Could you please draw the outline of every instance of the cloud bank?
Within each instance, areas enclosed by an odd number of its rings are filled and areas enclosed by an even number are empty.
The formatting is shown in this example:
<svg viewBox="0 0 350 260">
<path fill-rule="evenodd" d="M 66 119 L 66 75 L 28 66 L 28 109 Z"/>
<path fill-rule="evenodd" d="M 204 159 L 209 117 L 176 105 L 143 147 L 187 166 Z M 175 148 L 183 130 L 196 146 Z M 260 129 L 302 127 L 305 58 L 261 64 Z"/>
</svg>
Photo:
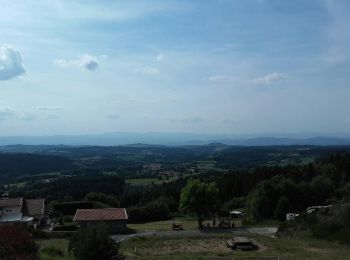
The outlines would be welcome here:
<svg viewBox="0 0 350 260">
<path fill-rule="evenodd" d="M 207 78 L 209 79 L 207 80 L 212 81 L 231 81 L 235 80 L 235 77 L 228 75 L 213 75 Z"/>
<path fill-rule="evenodd" d="M 22 64 L 22 57 L 19 51 L 14 48 L 14 47 L 6 45 L 2 45 L 4 46 L 0 46 L 0 80 L 9 80 L 17 77 L 25 73 L 25 70 Z"/>
<path fill-rule="evenodd" d="M 38 110 L 43 111 L 58 111 L 63 110 L 63 107 L 59 106 L 41 106 L 37 107 Z"/>
<path fill-rule="evenodd" d="M 14 110 L 10 108 L 0 108 L 0 120 L 5 120 L 11 118 L 12 118 L 16 115 Z"/>
<path fill-rule="evenodd" d="M 110 119 L 118 119 L 121 117 L 117 114 L 109 114 L 107 117 Z"/>
<path fill-rule="evenodd" d="M 96 57 L 93 56 L 88 54 L 84 54 L 80 59 L 73 60 L 59 59 L 55 59 L 54 62 L 57 65 L 61 67 L 72 67 L 81 68 L 85 69 L 89 71 L 93 71 L 97 69 L 99 67 L 99 63 Z"/>
<path fill-rule="evenodd" d="M 134 70 L 138 73 L 145 75 L 155 75 L 160 74 L 160 72 L 158 68 L 147 66 L 149 67 L 147 67 L 140 69 L 138 69 Z"/>
<path fill-rule="evenodd" d="M 3 108 L 0 108 L 0 121 L 15 119 L 25 121 L 32 121 L 37 119 L 37 116 L 33 114 L 25 112 L 18 112 L 11 108 L 7 107 Z"/>
<path fill-rule="evenodd" d="M 274 73 L 269 74 L 264 76 L 265 77 L 255 79 L 254 78 L 253 83 L 258 84 L 268 85 L 279 82 L 286 80 L 285 76 L 279 73 L 274 72 Z"/>
</svg>

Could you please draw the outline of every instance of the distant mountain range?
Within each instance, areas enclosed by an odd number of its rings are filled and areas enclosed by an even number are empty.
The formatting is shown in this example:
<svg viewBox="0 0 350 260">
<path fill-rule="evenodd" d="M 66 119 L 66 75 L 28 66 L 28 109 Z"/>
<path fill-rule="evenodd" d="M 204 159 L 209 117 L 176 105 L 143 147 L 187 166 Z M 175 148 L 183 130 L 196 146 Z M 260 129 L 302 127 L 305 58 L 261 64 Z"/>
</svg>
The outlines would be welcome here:
<svg viewBox="0 0 350 260">
<path fill-rule="evenodd" d="M 213 143 L 219 143 L 228 145 L 247 146 L 260 146 L 283 145 L 304 145 L 327 146 L 350 145 L 350 137 L 343 135 L 334 137 L 332 136 L 308 136 L 311 134 L 289 134 L 272 136 L 236 135 L 218 135 L 200 134 L 144 133 L 108 133 L 99 135 L 66 135 L 44 136 L 24 136 L 0 137 L 0 145 L 14 145 L 18 144 L 27 145 L 96 145 L 103 146 L 126 145 L 142 143 L 142 144 L 159 145 L 179 146 L 184 145 L 205 145 Z"/>
</svg>

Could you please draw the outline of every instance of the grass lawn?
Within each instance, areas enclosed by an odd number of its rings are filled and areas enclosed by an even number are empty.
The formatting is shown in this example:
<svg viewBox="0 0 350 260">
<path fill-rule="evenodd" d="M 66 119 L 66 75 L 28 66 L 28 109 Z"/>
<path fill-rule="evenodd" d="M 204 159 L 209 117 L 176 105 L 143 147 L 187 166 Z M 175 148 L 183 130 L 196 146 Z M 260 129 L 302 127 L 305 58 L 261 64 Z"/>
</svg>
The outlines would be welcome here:
<svg viewBox="0 0 350 260">
<path fill-rule="evenodd" d="M 142 232 L 151 230 L 160 231 L 167 231 L 171 230 L 171 227 L 174 221 L 182 223 L 183 225 L 184 230 L 195 230 L 198 228 L 198 224 L 196 218 L 182 217 L 180 218 L 176 218 L 169 220 L 163 221 L 151 222 L 139 224 L 128 224 L 129 228 L 134 230 L 137 232 Z M 238 227 L 242 226 L 240 220 L 236 220 L 238 221 L 235 221 L 235 226 Z M 208 221 L 211 226 L 212 222 Z M 204 224 L 208 222 L 204 221 Z"/>
<path fill-rule="evenodd" d="M 68 255 L 68 240 L 66 239 L 46 239 L 44 240 L 38 240 L 37 243 L 39 244 L 40 248 L 39 252 L 40 258 L 42 260 L 57 260 L 61 259 L 66 260 L 73 260 L 74 258 Z"/>
<path fill-rule="evenodd" d="M 14 187 L 19 188 L 23 188 L 26 184 L 26 182 L 16 182 L 18 183 L 9 184 L 8 187 L 13 188 Z"/>
<path fill-rule="evenodd" d="M 257 251 L 244 252 L 238 251 L 233 251 L 226 246 L 226 240 L 232 236 L 228 234 L 214 234 L 206 237 L 170 238 L 157 238 L 153 237 L 145 238 L 134 238 L 128 241 L 122 243 L 121 249 L 124 255 L 129 259 L 135 259 L 141 257 L 144 259 L 205 259 L 234 259 L 243 259 L 247 260 L 270 259 L 276 259 L 280 256 L 280 260 L 316 260 L 333 259 L 337 260 L 344 259 L 349 259 L 350 253 L 350 248 L 335 242 L 331 242 L 319 240 L 305 239 L 279 239 L 256 235 L 248 234 L 241 235 L 255 240 L 261 245 L 261 249 Z M 270 256 L 276 258 L 265 258 Z M 255 257 L 250 259 L 246 257 Z"/>
</svg>

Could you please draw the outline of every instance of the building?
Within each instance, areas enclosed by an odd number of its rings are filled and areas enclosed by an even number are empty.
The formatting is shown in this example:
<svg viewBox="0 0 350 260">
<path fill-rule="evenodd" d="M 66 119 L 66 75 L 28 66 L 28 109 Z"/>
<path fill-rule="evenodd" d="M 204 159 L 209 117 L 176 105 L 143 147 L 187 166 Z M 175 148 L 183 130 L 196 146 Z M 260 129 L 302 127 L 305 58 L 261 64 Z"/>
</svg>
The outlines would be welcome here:
<svg viewBox="0 0 350 260">
<path fill-rule="evenodd" d="M 40 198 L 38 199 L 26 199 L 24 200 L 23 213 L 26 216 L 32 217 L 33 219 L 33 223 L 40 226 L 40 225 L 44 224 L 45 212 L 45 199 Z"/>
<path fill-rule="evenodd" d="M 296 218 L 297 217 L 300 215 L 296 213 L 287 213 L 286 216 L 286 221 L 294 221 Z"/>
<path fill-rule="evenodd" d="M 103 209 L 78 209 L 74 217 L 74 221 L 78 222 L 81 228 L 82 227 L 95 226 L 101 223 L 107 226 L 108 230 L 112 233 L 122 233 L 127 231 L 127 222 L 128 218 L 127 213 L 125 208 L 105 208 Z"/>
<path fill-rule="evenodd" d="M 41 225 L 45 216 L 45 199 L 30 199 L 26 200 L 21 197 L 17 198 L 9 198 L 5 197 L 0 199 L 0 224 L 24 224 L 37 226 Z"/>
</svg>

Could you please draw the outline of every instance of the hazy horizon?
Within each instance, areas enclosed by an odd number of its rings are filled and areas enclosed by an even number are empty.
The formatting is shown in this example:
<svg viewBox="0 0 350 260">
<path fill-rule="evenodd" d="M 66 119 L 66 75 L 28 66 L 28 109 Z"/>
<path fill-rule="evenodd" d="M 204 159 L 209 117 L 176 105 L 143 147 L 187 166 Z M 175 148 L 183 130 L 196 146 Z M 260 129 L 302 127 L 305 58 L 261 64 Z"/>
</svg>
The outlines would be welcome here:
<svg viewBox="0 0 350 260">
<path fill-rule="evenodd" d="M 350 132 L 350 52 L 348 47 L 350 43 L 350 0 L 315 0 L 305 1 L 253 0 L 187 1 L 183 0 L 97 1 L 40 0 L 33 2 L 23 0 L 15 1 L 0 1 L 0 124 L 1 136 L 92 135 L 102 133 L 118 132 L 199 133 L 213 135 L 253 135 L 257 133 L 322 133 L 326 135 Z"/>
<path fill-rule="evenodd" d="M 101 146 L 132 145 L 136 144 L 155 145 L 177 146 L 188 145 L 205 145 L 215 143 L 219 143 L 227 145 L 246 146 L 259 146 L 282 145 L 304 145 L 327 146 L 350 146 L 350 134 L 326 135 L 313 133 L 283 134 L 274 134 L 238 135 L 181 133 L 164 133 L 150 132 L 144 133 L 128 132 L 120 133 L 108 133 L 92 135 L 59 135 L 37 136 L 0 136 L 0 146 L 15 145 L 79 145 L 86 146 L 94 145 Z"/>
</svg>

